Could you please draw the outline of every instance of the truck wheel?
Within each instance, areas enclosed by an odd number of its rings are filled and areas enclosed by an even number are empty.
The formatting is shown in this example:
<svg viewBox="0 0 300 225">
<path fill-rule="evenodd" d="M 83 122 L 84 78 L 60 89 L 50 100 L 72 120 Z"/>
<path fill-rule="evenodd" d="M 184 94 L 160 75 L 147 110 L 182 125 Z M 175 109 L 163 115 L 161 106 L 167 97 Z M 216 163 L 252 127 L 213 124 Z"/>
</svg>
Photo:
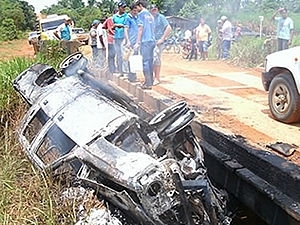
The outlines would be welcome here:
<svg viewBox="0 0 300 225">
<path fill-rule="evenodd" d="M 299 95 L 293 79 L 290 74 L 280 74 L 273 79 L 270 85 L 269 92 L 269 107 L 272 114 L 275 119 L 282 122 L 287 123 L 291 123 L 296 122 L 300 120 L 300 95 Z"/>
</svg>

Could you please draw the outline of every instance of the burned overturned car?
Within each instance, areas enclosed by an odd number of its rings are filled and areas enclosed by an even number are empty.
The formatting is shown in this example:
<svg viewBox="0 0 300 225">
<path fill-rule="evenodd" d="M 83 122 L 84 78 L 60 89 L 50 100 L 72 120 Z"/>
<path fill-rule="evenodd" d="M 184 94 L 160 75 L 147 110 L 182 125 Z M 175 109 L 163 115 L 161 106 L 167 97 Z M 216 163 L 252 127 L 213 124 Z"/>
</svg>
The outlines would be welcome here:
<svg viewBox="0 0 300 225">
<path fill-rule="evenodd" d="M 88 61 L 81 53 L 75 53 L 64 60 L 61 64 L 61 71 L 57 72 L 53 67 L 43 64 L 35 64 L 20 74 L 14 81 L 13 85 L 30 106 L 29 110 L 22 121 L 18 133 L 20 141 L 31 162 L 39 169 L 49 171 L 56 176 L 67 173 L 73 174 L 75 179 L 82 184 L 92 188 L 110 203 L 132 218 L 139 224 L 230 224 L 231 219 L 226 215 L 226 195 L 211 184 L 204 163 L 203 154 L 189 125 L 195 115 L 184 101 L 179 102 L 167 108 L 147 122 L 138 115 L 139 111 L 134 102 L 112 87 L 95 78 L 87 67 Z"/>
</svg>

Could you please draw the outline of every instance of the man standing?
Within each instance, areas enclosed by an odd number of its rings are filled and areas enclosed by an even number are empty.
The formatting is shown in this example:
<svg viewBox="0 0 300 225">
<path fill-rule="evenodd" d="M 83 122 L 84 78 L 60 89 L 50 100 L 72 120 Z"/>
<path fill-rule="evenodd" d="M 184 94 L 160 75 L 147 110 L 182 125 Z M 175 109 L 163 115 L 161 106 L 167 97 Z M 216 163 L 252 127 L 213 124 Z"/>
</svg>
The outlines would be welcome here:
<svg viewBox="0 0 300 225">
<path fill-rule="evenodd" d="M 59 40 L 64 40 L 68 41 L 71 40 L 71 35 L 70 26 L 72 22 L 70 17 L 66 17 L 65 20 L 65 22 L 59 26 L 57 28 L 53 33 L 55 37 Z"/>
<path fill-rule="evenodd" d="M 232 26 L 231 22 L 228 20 L 226 16 L 222 16 L 221 19 L 222 23 L 223 23 L 222 27 L 220 31 L 222 34 L 222 60 L 226 60 L 229 59 L 230 54 L 231 42 L 233 37 Z"/>
<path fill-rule="evenodd" d="M 96 67 L 103 68 L 104 68 L 106 59 L 107 40 L 107 38 L 106 29 L 105 31 L 102 27 L 103 25 L 100 21 L 97 26 L 97 51 L 98 53 Z"/>
<path fill-rule="evenodd" d="M 103 24 L 103 29 L 105 29 L 107 30 L 108 42 L 108 65 L 110 73 L 114 73 L 116 72 L 115 57 L 114 37 L 115 31 L 114 29 L 113 16 L 117 11 L 116 8 L 113 12 L 112 16 L 111 16 L 105 20 L 105 21 Z"/>
<path fill-rule="evenodd" d="M 91 29 L 90 30 L 90 43 L 92 51 L 92 55 L 93 63 L 96 63 L 96 59 L 98 55 L 97 42 L 97 27 L 100 22 L 99 20 L 93 20 Z"/>
<path fill-rule="evenodd" d="M 129 49 L 133 49 L 135 44 L 136 44 L 138 32 L 138 12 L 137 7 L 135 3 L 133 3 L 130 7 L 130 14 L 129 12 L 125 20 L 125 25 L 124 32 L 126 43 L 126 47 Z M 136 73 L 133 73 L 130 68 L 130 64 L 129 66 L 129 70 L 128 79 L 130 82 L 135 82 L 136 80 Z M 139 48 L 138 48 L 134 50 L 134 55 L 137 55 L 139 51 Z"/>
<path fill-rule="evenodd" d="M 293 20 L 289 17 L 287 15 L 287 10 L 284 8 L 280 8 L 273 14 L 272 19 L 273 20 L 277 21 L 278 25 L 277 26 L 277 31 L 278 47 L 278 51 L 286 49 L 292 44 L 293 35 L 294 31 L 294 27 Z M 276 17 L 276 16 L 279 12 L 281 15 L 281 17 Z"/>
<path fill-rule="evenodd" d="M 211 42 L 211 29 L 205 22 L 204 18 L 200 18 L 200 23 L 197 27 L 195 33 L 196 31 L 196 37 L 199 50 L 199 51 L 201 54 L 201 60 L 207 60 L 208 58 L 208 47 L 210 46 Z"/>
<path fill-rule="evenodd" d="M 217 54 L 217 59 L 221 59 L 222 57 L 222 32 L 220 32 L 220 31 L 222 27 L 222 22 L 221 20 L 217 20 L 216 32 L 217 36 L 216 44 Z"/>
<path fill-rule="evenodd" d="M 126 7 L 126 3 L 124 2 L 119 2 L 118 5 L 118 11 L 117 13 L 113 15 L 113 20 L 115 32 L 114 35 L 114 45 L 116 53 L 117 61 L 117 69 L 121 76 L 123 76 L 123 55 L 122 46 L 124 39 L 124 26 L 125 18 L 127 17 L 127 13 L 125 11 Z"/>
<path fill-rule="evenodd" d="M 143 85 L 142 84 L 142 89 L 152 89 L 153 81 L 153 55 L 155 44 L 154 23 L 154 19 L 150 12 L 146 9 L 147 5 L 147 4 L 146 0 L 138 0 L 136 3 L 138 11 L 139 11 L 138 18 L 138 24 L 139 26 L 137 40 L 135 46 L 134 44 L 134 49 L 138 49 L 138 47 L 140 47 L 140 51 L 143 59 L 143 71 L 145 79 L 145 81 Z"/>
<path fill-rule="evenodd" d="M 163 47 L 164 42 L 172 31 L 172 29 L 169 23 L 165 17 L 164 15 L 160 14 L 156 5 L 152 4 L 150 7 L 151 14 L 154 16 L 155 20 L 155 34 L 156 46 L 154 52 L 154 85 L 159 84 L 160 82 L 161 58 L 162 52 L 164 45 Z"/>
</svg>

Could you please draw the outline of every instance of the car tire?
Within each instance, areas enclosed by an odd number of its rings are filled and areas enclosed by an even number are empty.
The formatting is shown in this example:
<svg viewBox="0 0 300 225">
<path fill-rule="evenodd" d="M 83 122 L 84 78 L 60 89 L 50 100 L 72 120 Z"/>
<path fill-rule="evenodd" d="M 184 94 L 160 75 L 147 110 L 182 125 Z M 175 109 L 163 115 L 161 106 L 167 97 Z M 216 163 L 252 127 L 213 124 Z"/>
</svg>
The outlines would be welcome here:
<svg viewBox="0 0 300 225">
<path fill-rule="evenodd" d="M 160 133 L 161 132 L 164 130 L 171 124 L 178 119 L 181 115 L 185 114 L 188 110 L 187 104 L 185 101 L 181 101 L 179 102 L 174 104 L 168 107 L 159 113 L 150 120 L 149 125 L 151 126 Z"/>
<path fill-rule="evenodd" d="M 290 74 L 280 74 L 274 78 L 270 84 L 268 100 L 269 102 L 269 106 L 271 113 L 276 120 L 286 123 L 291 123 L 296 122 L 300 120 L 300 96 L 295 85 L 295 82 Z"/>
</svg>

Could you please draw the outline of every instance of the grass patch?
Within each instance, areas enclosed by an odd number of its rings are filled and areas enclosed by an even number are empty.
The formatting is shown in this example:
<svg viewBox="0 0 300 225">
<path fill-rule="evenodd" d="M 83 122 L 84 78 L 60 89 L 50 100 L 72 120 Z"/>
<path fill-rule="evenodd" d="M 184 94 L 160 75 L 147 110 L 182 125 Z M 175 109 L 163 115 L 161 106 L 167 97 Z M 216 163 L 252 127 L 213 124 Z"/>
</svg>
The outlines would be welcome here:
<svg viewBox="0 0 300 225">
<path fill-rule="evenodd" d="M 51 178 L 47 177 L 35 169 L 28 160 L 17 139 L 16 131 L 20 121 L 28 107 L 13 88 L 12 83 L 16 76 L 33 64 L 37 62 L 60 62 L 64 57 L 52 55 L 50 59 L 46 57 L 38 57 L 34 59 L 18 57 L 0 62 L 0 156 L 0 187 L 1 191 L 0 198 L 0 224 L 55 224 L 74 224 L 74 214 L 74 206 L 71 202 L 68 207 L 64 205 L 56 198 L 60 189 L 59 183 L 53 182 Z M 15 48 L 19 45 L 18 41 L 7 45 L 7 50 Z M 63 212 L 61 213 L 53 213 L 55 212 Z"/>
</svg>

